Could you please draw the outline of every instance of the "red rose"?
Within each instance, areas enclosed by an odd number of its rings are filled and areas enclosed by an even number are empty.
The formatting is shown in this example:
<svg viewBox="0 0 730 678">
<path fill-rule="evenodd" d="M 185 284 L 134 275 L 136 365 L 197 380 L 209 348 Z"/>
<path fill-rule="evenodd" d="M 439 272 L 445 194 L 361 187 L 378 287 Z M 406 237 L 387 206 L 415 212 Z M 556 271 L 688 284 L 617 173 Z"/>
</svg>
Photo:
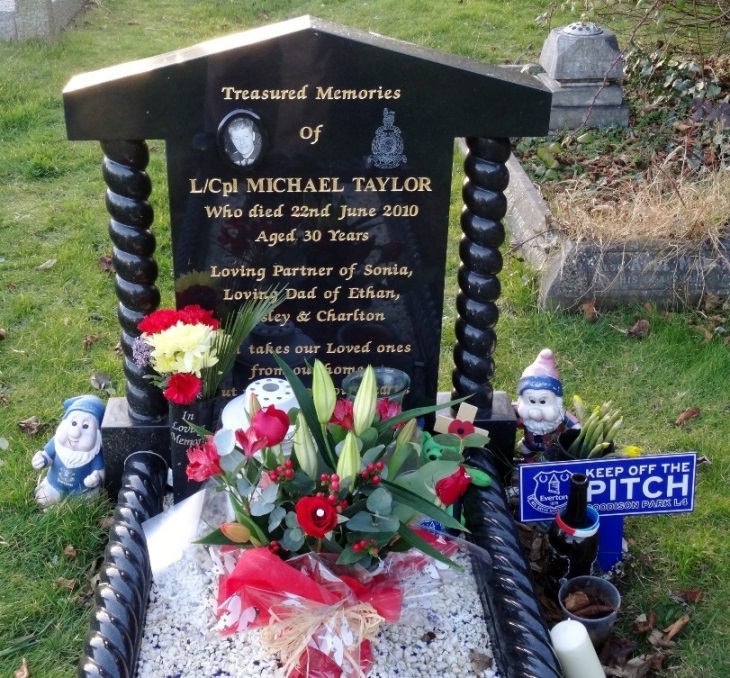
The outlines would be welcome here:
<svg viewBox="0 0 730 678">
<path fill-rule="evenodd" d="M 162 309 L 153 312 L 140 321 L 137 326 L 140 331 L 150 335 L 161 332 L 174 326 L 180 318 L 177 311 L 173 309 Z"/>
<path fill-rule="evenodd" d="M 169 379 L 167 388 L 163 391 L 163 395 L 171 402 L 177 405 L 188 405 L 195 401 L 202 389 L 202 380 L 193 374 L 183 373 L 177 373 L 171 375 Z"/>
<path fill-rule="evenodd" d="M 287 414 L 281 410 L 277 409 L 273 404 L 268 407 L 260 409 L 252 418 L 251 425 L 258 436 L 267 438 L 267 445 L 271 446 L 279 444 L 285 437 L 290 425 L 290 421 Z"/>
<path fill-rule="evenodd" d="M 456 502 L 466 491 L 472 480 L 461 465 L 457 472 L 451 475 L 438 481 L 435 486 L 436 493 L 439 499 L 444 505 L 448 506 Z"/>
<path fill-rule="evenodd" d="M 214 475 L 219 475 L 223 473 L 220 463 L 220 458 L 214 444 L 210 441 L 206 441 L 188 449 L 187 453 L 189 464 L 186 469 L 186 473 L 189 480 L 201 482 Z"/>
<path fill-rule="evenodd" d="M 339 399 L 336 402 L 332 416 L 329 423 L 335 424 L 347 430 L 352 430 L 354 426 L 353 417 L 353 402 L 348 399 Z"/>
<path fill-rule="evenodd" d="M 336 527 L 338 523 L 338 515 L 334 507 L 323 497 L 303 497 L 296 503 L 295 510 L 298 522 L 300 526 L 307 535 L 320 539 L 324 538 L 325 535 Z"/>
<path fill-rule="evenodd" d="M 237 443 L 242 449 L 246 457 L 250 459 L 258 451 L 267 446 L 268 442 L 266 437 L 258 435 L 258 434 L 252 425 L 246 430 L 240 429 L 235 432 L 235 435 Z"/>
<path fill-rule="evenodd" d="M 463 438 L 475 432 L 474 424 L 468 421 L 463 421 L 455 418 L 449 425 L 448 429 L 448 433 L 454 434 L 461 438 Z"/>
<path fill-rule="evenodd" d="M 213 311 L 205 309 L 198 305 L 189 305 L 180 309 L 178 313 L 179 317 L 184 323 L 192 325 L 203 324 L 208 325 L 212 330 L 217 330 L 220 325 L 219 321 L 213 317 Z"/>
</svg>

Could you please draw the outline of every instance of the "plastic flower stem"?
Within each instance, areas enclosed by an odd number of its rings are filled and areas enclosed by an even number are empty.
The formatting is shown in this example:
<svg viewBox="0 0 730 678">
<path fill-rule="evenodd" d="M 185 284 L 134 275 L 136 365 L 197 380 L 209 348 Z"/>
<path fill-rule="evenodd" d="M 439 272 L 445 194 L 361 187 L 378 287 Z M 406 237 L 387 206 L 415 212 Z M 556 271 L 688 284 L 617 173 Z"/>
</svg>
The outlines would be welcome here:
<svg viewBox="0 0 730 678">
<path fill-rule="evenodd" d="M 320 425 L 311 395 L 297 375 L 293 371 L 277 354 L 273 353 L 273 357 L 291 387 L 300 409 L 305 418 L 315 440 L 316 445 L 323 457 L 326 464 L 333 470 L 337 467 L 337 458 L 327 436 Z"/>
<path fill-rule="evenodd" d="M 610 443 L 606 442 L 601 442 L 594 447 L 587 456 L 588 459 L 597 457 L 602 456 L 602 452 L 610 446 Z"/>
</svg>

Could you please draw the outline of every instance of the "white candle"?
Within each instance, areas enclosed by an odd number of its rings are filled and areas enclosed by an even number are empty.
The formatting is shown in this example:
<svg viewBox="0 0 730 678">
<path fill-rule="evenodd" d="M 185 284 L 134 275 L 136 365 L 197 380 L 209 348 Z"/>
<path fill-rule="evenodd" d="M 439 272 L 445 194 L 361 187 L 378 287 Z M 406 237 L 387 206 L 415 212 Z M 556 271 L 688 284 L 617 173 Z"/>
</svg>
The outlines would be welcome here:
<svg viewBox="0 0 730 678">
<path fill-rule="evenodd" d="M 565 678 L 605 678 L 605 674 L 584 625 L 577 621 L 568 619 L 555 625 L 550 633 L 553 646 L 560 662 Z"/>
</svg>

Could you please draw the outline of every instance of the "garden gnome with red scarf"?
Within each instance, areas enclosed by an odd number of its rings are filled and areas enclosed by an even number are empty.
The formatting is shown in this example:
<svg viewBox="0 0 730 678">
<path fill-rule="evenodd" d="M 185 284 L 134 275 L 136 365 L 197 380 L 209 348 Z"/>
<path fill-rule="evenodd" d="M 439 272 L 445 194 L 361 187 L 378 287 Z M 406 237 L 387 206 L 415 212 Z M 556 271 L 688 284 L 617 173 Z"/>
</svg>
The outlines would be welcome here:
<svg viewBox="0 0 730 678">
<path fill-rule="evenodd" d="M 577 421 L 571 414 L 566 412 L 563 406 L 563 389 L 555 363 L 555 357 L 552 350 L 545 348 L 539 354 L 533 363 L 525 369 L 518 384 L 518 400 L 513 406 L 518 418 L 518 426 L 524 429 L 524 438 L 519 442 L 518 449 L 525 462 L 554 460 L 558 437 L 563 431 L 576 425 Z"/>
<path fill-rule="evenodd" d="M 43 449 L 34 455 L 31 464 L 37 470 L 50 467 L 45 477 L 39 480 L 35 495 L 37 501 L 41 506 L 46 507 L 57 502 L 65 497 L 98 491 L 104 479 L 104 464 L 101 449 L 101 424 L 105 407 L 103 401 L 95 395 L 84 395 L 68 399 L 64 403 L 65 412 L 54 436 Z"/>
</svg>

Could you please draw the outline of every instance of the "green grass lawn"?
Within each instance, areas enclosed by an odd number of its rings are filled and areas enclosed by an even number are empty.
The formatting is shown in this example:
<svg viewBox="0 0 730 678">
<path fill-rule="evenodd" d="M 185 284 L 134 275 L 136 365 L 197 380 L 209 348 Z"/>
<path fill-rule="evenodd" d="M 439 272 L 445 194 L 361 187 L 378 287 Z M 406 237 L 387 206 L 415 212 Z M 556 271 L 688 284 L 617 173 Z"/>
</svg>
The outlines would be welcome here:
<svg viewBox="0 0 730 678">
<path fill-rule="evenodd" d="M 62 401 L 70 395 L 93 391 L 89 377 L 98 371 L 110 374 L 113 385 L 123 391 L 121 360 L 115 351 L 119 333 L 113 277 L 97 264 L 110 251 L 99 145 L 66 140 L 60 91 L 72 75 L 190 45 L 197 41 L 307 13 L 445 51 L 497 63 L 536 56 L 548 31 L 533 20 L 551 6 L 549 1 L 451 0 L 436 3 L 423 0 L 248 0 L 156 0 L 104 0 L 94 3 L 53 45 L 33 41 L 0 45 L 0 328 L 6 332 L 0 351 L 0 676 L 11 676 L 26 657 L 32 677 L 73 676 L 88 622 L 87 581 L 103 548 L 108 504 L 102 500 L 67 504 L 42 513 L 32 497 L 37 474 L 29 464 L 33 453 L 42 448 L 60 418 Z M 713 462 L 699 469 L 696 512 L 673 517 L 628 519 L 626 526 L 633 550 L 624 585 L 623 628 L 628 634 L 635 615 L 654 608 L 670 623 L 684 611 L 666 593 L 686 589 L 704 591 L 661 676 L 724 678 L 730 673 L 730 622 L 724 612 L 730 604 L 730 558 L 729 541 L 730 413 L 730 349 L 718 334 L 710 342 L 693 326 L 705 321 L 700 313 L 636 308 L 605 314 L 593 325 L 579 315 L 539 312 L 535 306 L 536 276 L 510 255 L 505 255 L 495 386 L 513 395 L 521 372 L 545 345 L 555 350 L 568 397 L 577 392 L 590 403 L 611 399 L 622 407 L 625 424 L 618 442 L 639 445 L 647 452 L 698 450 Z M 151 141 L 153 196 L 163 306 L 173 302 L 163 143 Z M 448 390 L 453 331 L 461 168 L 455 159 L 455 192 L 440 385 Z M 642 341 L 627 339 L 617 328 L 629 328 L 639 316 L 651 322 L 651 334 Z M 32 436 L 17 425 L 33 416 L 49 427 Z M 680 427 L 673 422 L 688 407 L 699 407 L 702 415 Z M 565 24 L 576 16 L 564 14 L 553 18 L 553 25 Z"/>
</svg>

